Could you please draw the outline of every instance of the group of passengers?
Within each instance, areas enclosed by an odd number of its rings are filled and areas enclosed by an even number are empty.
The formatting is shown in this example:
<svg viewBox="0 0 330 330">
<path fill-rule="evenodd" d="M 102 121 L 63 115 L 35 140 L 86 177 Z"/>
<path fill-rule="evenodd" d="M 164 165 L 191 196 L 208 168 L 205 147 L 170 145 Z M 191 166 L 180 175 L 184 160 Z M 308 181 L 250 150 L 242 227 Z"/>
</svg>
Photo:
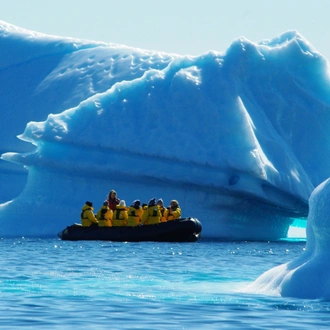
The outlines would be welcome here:
<svg viewBox="0 0 330 330">
<path fill-rule="evenodd" d="M 118 198 L 115 190 L 111 190 L 107 200 L 105 200 L 95 216 L 92 202 L 88 201 L 85 204 L 82 209 L 81 216 L 81 220 L 82 226 L 88 227 L 94 224 L 100 227 L 125 226 L 135 227 L 136 226 L 156 224 L 161 222 L 165 222 L 177 219 L 181 217 L 181 209 L 177 200 L 171 200 L 170 205 L 166 208 L 161 197 L 156 203 L 156 198 L 151 199 L 148 204 L 141 204 L 140 200 L 134 200 L 132 204 L 127 208 L 125 201 Z"/>
</svg>

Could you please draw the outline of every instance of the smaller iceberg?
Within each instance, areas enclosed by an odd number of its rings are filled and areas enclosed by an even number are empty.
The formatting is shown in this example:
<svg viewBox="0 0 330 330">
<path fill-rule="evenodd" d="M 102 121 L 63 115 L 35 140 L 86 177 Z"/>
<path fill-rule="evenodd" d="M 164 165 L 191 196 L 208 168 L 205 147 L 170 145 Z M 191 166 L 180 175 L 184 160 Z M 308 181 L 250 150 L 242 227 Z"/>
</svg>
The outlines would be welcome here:
<svg viewBox="0 0 330 330">
<path fill-rule="evenodd" d="M 330 178 L 318 185 L 313 192 L 309 200 L 310 209 L 307 221 L 306 236 L 306 248 L 302 255 L 295 260 L 285 264 L 280 265 L 269 270 L 263 274 L 247 287 L 244 291 L 249 293 L 279 295 L 283 297 L 290 297 L 306 299 L 330 299 L 330 217 L 329 212 L 330 190 Z"/>
</svg>

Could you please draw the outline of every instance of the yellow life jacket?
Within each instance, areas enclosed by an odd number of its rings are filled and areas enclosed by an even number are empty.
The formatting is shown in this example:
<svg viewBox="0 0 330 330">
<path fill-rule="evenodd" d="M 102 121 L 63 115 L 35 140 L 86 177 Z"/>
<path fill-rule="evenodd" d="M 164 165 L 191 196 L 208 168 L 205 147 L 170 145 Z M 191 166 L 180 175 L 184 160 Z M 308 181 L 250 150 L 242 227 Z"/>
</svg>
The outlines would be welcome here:
<svg viewBox="0 0 330 330">
<path fill-rule="evenodd" d="M 112 223 L 113 226 L 126 226 L 127 224 L 128 216 L 127 211 L 125 206 L 121 206 L 117 205 L 116 208 L 116 209 L 113 214 Z"/>
<path fill-rule="evenodd" d="M 128 211 L 128 215 L 127 226 L 133 226 L 131 227 L 137 226 L 141 223 L 143 212 L 143 210 L 140 206 L 137 210 L 135 207 L 131 206 L 130 207 Z"/>
</svg>

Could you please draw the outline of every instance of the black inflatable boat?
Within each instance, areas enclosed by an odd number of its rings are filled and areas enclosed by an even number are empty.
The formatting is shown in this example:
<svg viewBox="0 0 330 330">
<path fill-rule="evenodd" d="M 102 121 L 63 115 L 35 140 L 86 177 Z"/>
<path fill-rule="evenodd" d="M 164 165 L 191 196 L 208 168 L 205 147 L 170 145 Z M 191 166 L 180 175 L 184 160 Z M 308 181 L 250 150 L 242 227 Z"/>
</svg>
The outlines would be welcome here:
<svg viewBox="0 0 330 330">
<path fill-rule="evenodd" d="M 98 227 L 96 224 L 89 227 L 84 227 L 79 224 L 74 224 L 67 227 L 59 233 L 57 235 L 63 240 L 69 240 L 73 241 L 82 240 L 97 240 L 131 242 L 153 241 L 162 242 L 194 242 L 198 240 L 201 234 L 202 226 L 199 220 L 195 218 L 181 218 L 179 219 L 152 225 L 146 225 L 134 227 Z"/>
</svg>

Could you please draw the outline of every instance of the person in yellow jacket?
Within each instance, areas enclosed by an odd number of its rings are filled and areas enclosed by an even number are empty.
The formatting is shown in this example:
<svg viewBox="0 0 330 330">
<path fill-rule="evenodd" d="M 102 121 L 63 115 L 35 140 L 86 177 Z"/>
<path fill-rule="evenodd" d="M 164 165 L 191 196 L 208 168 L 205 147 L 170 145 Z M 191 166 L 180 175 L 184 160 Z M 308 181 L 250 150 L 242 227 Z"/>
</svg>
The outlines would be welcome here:
<svg viewBox="0 0 330 330">
<path fill-rule="evenodd" d="M 143 225 L 147 225 L 156 224 L 161 222 L 161 213 L 159 207 L 156 203 L 156 199 L 154 198 L 153 198 L 149 201 L 147 209 L 144 212 L 142 218 L 142 223 Z"/>
<path fill-rule="evenodd" d="M 157 204 L 159 206 L 161 214 L 161 222 L 166 222 L 167 220 L 167 216 L 168 212 L 167 208 L 164 207 L 164 204 L 162 199 L 160 199 L 162 198 L 158 199 Z"/>
<path fill-rule="evenodd" d="M 143 202 L 142 207 L 143 212 L 142 214 L 142 218 L 143 220 L 143 215 L 147 210 L 148 208 L 148 204 L 144 203 Z M 143 223 L 141 219 L 141 225 Z"/>
<path fill-rule="evenodd" d="M 119 204 L 120 205 L 117 205 L 115 210 L 113 213 L 112 222 L 112 226 L 127 226 L 128 214 L 125 201 L 123 200 L 121 200 Z"/>
<path fill-rule="evenodd" d="M 166 209 L 168 209 L 167 220 L 168 221 L 174 220 L 180 218 L 182 212 L 178 202 L 179 201 L 173 200 L 170 202 L 170 206 Z"/>
<path fill-rule="evenodd" d="M 88 201 L 86 201 L 86 202 L 82 209 L 81 216 L 81 220 L 82 226 L 87 227 L 91 226 L 93 224 L 97 224 L 98 222 L 94 214 L 94 210 L 92 202 Z"/>
<path fill-rule="evenodd" d="M 141 223 L 142 219 L 143 212 L 144 212 L 141 206 L 140 205 L 140 200 L 135 200 L 129 208 L 128 213 L 128 217 L 127 226 L 129 226 L 133 227 L 137 226 Z"/>
<path fill-rule="evenodd" d="M 108 201 L 106 200 L 98 211 L 96 217 L 98 221 L 98 226 L 101 227 L 111 227 L 112 225 L 112 221 L 113 211 L 109 208 L 108 203 Z"/>
</svg>

